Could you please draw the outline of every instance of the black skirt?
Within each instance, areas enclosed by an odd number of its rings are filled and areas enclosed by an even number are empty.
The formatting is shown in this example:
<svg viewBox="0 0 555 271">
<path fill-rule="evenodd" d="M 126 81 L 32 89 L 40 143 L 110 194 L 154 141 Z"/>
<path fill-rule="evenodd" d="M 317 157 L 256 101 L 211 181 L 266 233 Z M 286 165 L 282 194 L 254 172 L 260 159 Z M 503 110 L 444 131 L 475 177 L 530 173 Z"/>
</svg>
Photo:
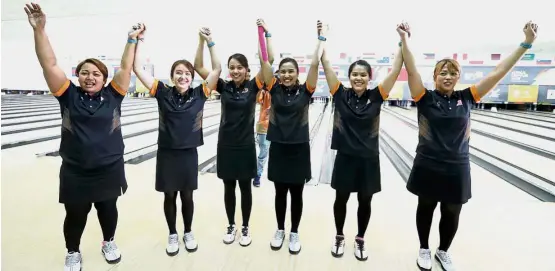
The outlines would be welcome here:
<svg viewBox="0 0 555 271">
<path fill-rule="evenodd" d="M 407 189 L 412 193 L 420 197 L 440 202 L 456 204 L 465 204 L 471 197 L 471 186 L 470 163 L 457 164 L 445 163 L 424 158 L 417 155 L 414 161 L 410 176 L 407 185 Z"/>
<path fill-rule="evenodd" d="M 297 144 L 287 144 L 272 142 L 269 149 L 268 172 L 268 180 L 279 183 L 298 184 L 302 184 L 310 181 L 311 177 L 310 143 L 309 142 Z"/>
<path fill-rule="evenodd" d="M 366 195 L 373 195 L 373 194 L 381 191 L 381 178 L 379 157 L 371 158 L 358 157 L 344 154 L 338 152 L 335 159 L 332 176 L 331 187 L 340 192 L 353 192 L 362 193 Z"/>
<path fill-rule="evenodd" d="M 156 191 L 169 193 L 172 192 L 188 190 L 196 190 L 198 187 L 198 157 L 197 148 L 179 149 L 170 149 L 158 148 L 157 154 L 156 173 L 156 178 L 155 187 Z"/>
<path fill-rule="evenodd" d="M 244 146 L 222 146 L 218 145 L 217 150 L 217 162 L 216 166 L 218 178 L 225 180 L 249 180 L 255 178 L 257 174 L 256 148 L 254 144 L 250 145 Z"/>
<path fill-rule="evenodd" d="M 59 175 L 60 180 L 59 195 L 59 203 L 89 203 L 100 202 L 116 198 L 124 194 L 127 189 L 127 185 L 123 157 L 116 162 L 101 167 L 90 169 L 83 169 L 76 165 L 62 162 Z"/>
</svg>

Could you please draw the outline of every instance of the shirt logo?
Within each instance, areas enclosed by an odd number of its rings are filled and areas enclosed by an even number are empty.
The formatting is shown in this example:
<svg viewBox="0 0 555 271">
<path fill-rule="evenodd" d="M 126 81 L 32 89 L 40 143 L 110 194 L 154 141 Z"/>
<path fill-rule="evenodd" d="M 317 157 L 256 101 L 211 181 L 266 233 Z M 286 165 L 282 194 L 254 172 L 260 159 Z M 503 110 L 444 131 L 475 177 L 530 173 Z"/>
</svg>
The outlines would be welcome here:
<svg viewBox="0 0 555 271">
<path fill-rule="evenodd" d="M 462 101 L 460 100 L 458 100 L 456 106 L 462 106 Z"/>
<path fill-rule="evenodd" d="M 245 93 L 249 91 L 249 89 L 248 88 L 244 88 L 244 90 L 240 93 Z"/>
</svg>

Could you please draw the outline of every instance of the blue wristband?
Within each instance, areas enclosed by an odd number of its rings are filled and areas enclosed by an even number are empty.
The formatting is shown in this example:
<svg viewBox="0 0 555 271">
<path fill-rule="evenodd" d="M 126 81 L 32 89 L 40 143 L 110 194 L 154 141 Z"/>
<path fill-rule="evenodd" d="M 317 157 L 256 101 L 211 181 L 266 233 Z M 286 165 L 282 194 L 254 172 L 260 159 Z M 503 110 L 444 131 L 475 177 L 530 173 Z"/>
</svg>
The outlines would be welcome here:
<svg viewBox="0 0 555 271">
<path fill-rule="evenodd" d="M 265 37 L 267 37 L 267 38 L 271 37 L 271 33 L 267 32 L 265 33 Z"/>
<path fill-rule="evenodd" d="M 132 38 L 128 38 L 127 42 L 130 43 L 134 44 L 137 43 L 137 40 Z"/>
<path fill-rule="evenodd" d="M 322 41 L 326 41 L 326 38 L 322 36 L 319 36 L 318 39 Z"/>
<path fill-rule="evenodd" d="M 532 44 L 528 43 L 524 43 L 524 42 L 520 44 L 520 46 L 526 49 L 528 49 L 532 48 Z"/>
<path fill-rule="evenodd" d="M 399 47 L 402 47 L 402 42 L 401 40 L 398 44 Z"/>
<path fill-rule="evenodd" d="M 216 44 L 212 41 L 207 44 L 208 48 L 210 48 L 214 46 Z"/>
</svg>

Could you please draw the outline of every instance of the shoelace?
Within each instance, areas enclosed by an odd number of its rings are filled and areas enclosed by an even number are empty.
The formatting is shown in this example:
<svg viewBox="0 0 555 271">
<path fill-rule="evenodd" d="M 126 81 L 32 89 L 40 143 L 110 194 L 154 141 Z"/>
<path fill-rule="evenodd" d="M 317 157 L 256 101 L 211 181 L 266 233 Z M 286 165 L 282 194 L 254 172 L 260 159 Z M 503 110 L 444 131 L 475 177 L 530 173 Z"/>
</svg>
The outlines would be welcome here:
<svg viewBox="0 0 555 271">
<path fill-rule="evenodd" d="M 174 244 L 178 243 L 178 236 L 177 234 L 173 234 L 169 236 L 169 242 L 170 244 Z"/>
<path fill-rule="evenodd" d="M 442 251 L 438 252 L 438 253 L 440 257 L 445 263 L 450 264 L 452 263 L 449 253 Z"/>
<path fill-rule="evenodd" d="M 364 252 L 364 240 L 356 239 L 355 241 L 357 245 L 358 250 L 362 252 L 363 250 Z"/>
<path fill-rule="evenodd" d="M 299 241 L 299 237 L 298 234 L 292 233 L 290 235 L 290 243 L 295 243 Z"/>
<path fill-rule="evenodd" d="M 338 249 L 343 246 L 344 242 L 344 238 L 342 237 L 336 236 L 335 245 Z"/>
<path fill-rule="evenodd" d="M 428 250 L 421 249 L 419 253 L 420 257 L 427 260 L 431 260 L 431 252 Z"/>
<path fill-rule="evenodd" d="M 234 229 L 234 227 L 232 226 L 228 226 L 227 229 L 227 234 L 232 234 Z"/>
<path fill-rule="evenodd" d="M 248 236 L 249 230 L 248 232 L 248 227 L 243 227 L 242 230 L 242 235 L 244 236 Z"/>
<path fill-rule="evenodd" d="M 283 239 L 284 235 L 284 232 L 282 231 L 278 231 L 280 230 L 276 231 L 275 236 L 274 234 L 274 239 L 277 240 Z"/>
<path fill-rule="evenodd" d="M 111 241 L 109 242 L 104 243 L 104 248 L 103 248 L 106 253 L 110 253 L 115 251 L 114 250 L 118 249 L 118 246 L 115 245 L 117 244 Z"/>
<path fill-rule="evenodd" d="M 185 241 L 192 241 L 194 240 L 194 236 L 193 234 L 189 232 L 190 233 L 185 233 L 184 237 Z"/>
<path fill-rule="evenodd" d="M 66 256 L 65 265 L 69 267 L 70 266 L 72 266 L 80 262 L 80 258 L 78 253 L 71 253 Z"/>
</svg>

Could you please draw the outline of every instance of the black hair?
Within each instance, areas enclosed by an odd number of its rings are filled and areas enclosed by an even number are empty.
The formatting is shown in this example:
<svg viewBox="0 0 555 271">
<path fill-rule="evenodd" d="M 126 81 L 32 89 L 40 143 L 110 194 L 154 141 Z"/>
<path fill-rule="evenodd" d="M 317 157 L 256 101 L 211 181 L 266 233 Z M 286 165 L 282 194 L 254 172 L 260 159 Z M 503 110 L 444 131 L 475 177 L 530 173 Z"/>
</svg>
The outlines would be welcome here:
<svg viewBox="0 0 555 271">
<path fill-rule="evenodd" d="M 365 60 L 357 60 L 350 65 L 348 71 L 349 78 L 352 72 L 352 71 L 356 65 L 362 66 L 365 68 L 369 75 L 369 78 L 372 79 L 372 69 L 370 64 Z"/>
</svg>

